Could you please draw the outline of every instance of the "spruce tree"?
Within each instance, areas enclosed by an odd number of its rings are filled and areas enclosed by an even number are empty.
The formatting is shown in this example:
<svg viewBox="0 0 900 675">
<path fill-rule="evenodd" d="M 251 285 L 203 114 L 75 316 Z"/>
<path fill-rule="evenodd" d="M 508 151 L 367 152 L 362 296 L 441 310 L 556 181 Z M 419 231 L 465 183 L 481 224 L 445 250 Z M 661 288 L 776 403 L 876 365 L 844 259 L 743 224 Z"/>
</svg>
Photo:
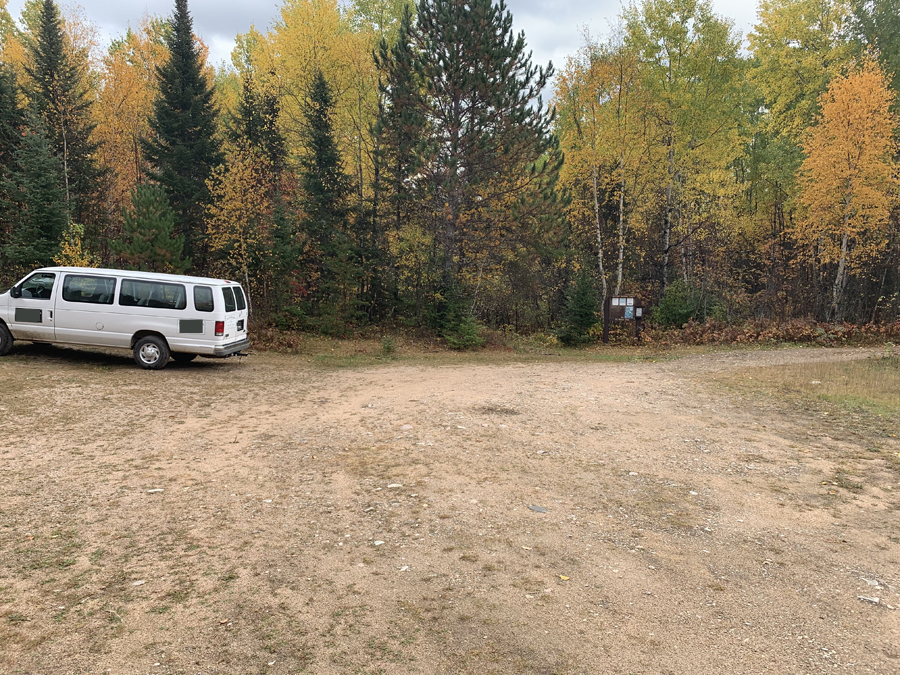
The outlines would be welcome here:
<svg viewBox="0 0 900 675">
<path fill-rule="evenodd" d="M 9 188 L 13 170 L 16 160 L 16 152 L 22 144 L 22 132 L 25 127 L 24 111 L 19 107 L 16 85 L 16 74 L 12 68 L 4 64 L 0 68 L 0 246 L 5 240 L 4 234 L 8 234 L 12 221 L 16 219 L 18 211 L 13 204 Z"/>
<path fill-rule="evenodd" d="M 349 205 L 353 187 L 343 168 L 338 147 L 335 140 L 331 117 L 334 109 L 334 100 L 330 88 L 321 71 L 317 71 L 313 78 L 304 108 L 305 127 L 303 137 L 306 153 L 300 165 L 300 179 L 302 191 L 301 208 L 306 215 L 301 225 L 313 247 L 308 253 L 311 272 L 320 280 L 316 299 L 321 313 L 332 317 L 339 322 L 352 319 L 355 314 L 356 293 L 360 272 L 358 264 L 356 246 L 350 234 L 351 211 Z"/>
<path fill-rule="evenodd" d="M 12 233 L 20 221 L 21 212 L 16 202 L 14 172 L 18 150 L 22 143 L 22 132 L 24 128 L 24 114 L 18 103 L 15 73 L 12 68 L 4 64 L 0 66 L 0 287 L 12 281 L 14 273 L 5 254 Z"/>
<path fill-rule="evenodd" d="M 292 276 L 297 265 L 298 251 L 295 239 L 296 221 L 290 209 L 290 200 L 285 198 L 293 191 L 292 174 L 286 170 L 287 148 L 278 124 L 281 109 L 278 97 L 269 91 L 261 91 L 249 67 L 242 77 L 241 95 L 236 109 L 231 115 L 227 130 L 228 140 L 237 147 L 246 148 L 261 155 L 266 160 L 273 225 L 271 248 L 271 281 L 269 297 L 279 312 L 289 299 Z"/>
<path fill-rule="evenodd" d="M 26 84 L 29 97 L 39 115 L 43 118 L 53 155 L 58 159 L 62 167 L 62 187 L 70 216 L 79 222 L 97 223 L 101 216 L 99 207 L 105 173 L 95 160 L 98 144 L 92 140 L 92 132 L 96 126 L 91 115 L 92 102 L 88 84 L 85 55 L 74 53 L 63 31 L 63 25 L 57 5 L 51 0 L 45 0 L 40 4 L 36 33 L 26 42 L 29 59 L 25 69 L 30 81 Z"/>
<path fill-rule="evenodd" d="M 59 241 L 69 219 L 62 177 L 62 166 L 54 154 L 42 120 L 32 113 L 26 116 L 26 126 L 19 146 L 13 153 L 13 163 L 3 178 L 2 191 L 9 197 L 8 207 L 14 208 L 6 241 L 0 250 L 0 264 L 6 269 L 14 269 L 18 273 L 37 267 L 50 265 L 59 248 Z"/>
<path fill-rule="evenodd" d="M 3 63 L 0 67 L 0 178 L 7 177 L 12 169 L 15 159 L 15 154 L 22 142 L 22 134 L 25 124 L 24 113 L 18 102 L 15 72 L 8 66 Z M 8 195 L 0 192 L 0 200 L 8 199 Z"/>
<path fill-rule="evenodd" d="M 283 170 L 286 156 L 285 142 L 278 125 L 280 106 L 277 96 L 269 92 L 260 92 L 250 72 L 243 74 L 242 80 L 241 97 L 228 125 L 229 140 L 236 145 L 245 144 L 250 148 L 261 152 L 277 176 Z"/>
<path fill-rule="evenodd" d="M 202 270 L 206 266 L 203 222 L 205 205 L 210 201 L 206 182 L 213 168 L 222 162 L 221 150 L 215 135 L 217 111 L 213 101 L 213 90 L 203 71 L 201 55 L 193 36 L 192 21 L 186 0 L 177 0 L 166 39 L 169 56 L 165 63 L 156 69 L 158 91 L 150 121 L 151 134 L 142 144 L 146 158 L 152 167 L 151 177 L 164 188 L 175 214 L 177 234 L 184 236 L 185 257 L 193 259 L 197 268 Z"/>
<path fill-rule="evenodd" d="M 575 282 L 567 294 L 566 303 L 563 314 L 563 324 L 557 332 L 558 339 L 564 344 L 571 346 L 591 341 L 588 332 L 598 321 L 597 312 L 598 308 L 597 295 L 590 273 L 583 267 L 576 276 Z"/>
<path fill-rule="evenodd" d="M 184 235 L 175 235 L 175 215 L 162 188 L 154 185 L 142 184 L 131 192 L 132 210 L 123 209 L 123 223 L 121 235 L 111 242 L 111 251 L 119 258 L 127 269 L 168 273 L 184 273 L 190 266 L 190 259 L 183 257 Z"/>
<path fill-rule="evenodd" d="M 403 7 L 396 44 L 390 47 L 386 39 L 382 39 L 375 61 L 381 71 L 379 89 L 382 99 L 375 128 L 379 151 L 377 155 L 379 176 L 383 183 L 385 200 L 390 206 L 389 219 L 393 228 L 399 232 L 408 219 L 415 200 L 415 192 L 412 181 L 417 165 L 417 151 L 424 136 L 425 126 L 422 97 L 424 86 L 416 71 L 416 56 L 412 39 L 412 15 L 408 5 Z"/>
</svg>

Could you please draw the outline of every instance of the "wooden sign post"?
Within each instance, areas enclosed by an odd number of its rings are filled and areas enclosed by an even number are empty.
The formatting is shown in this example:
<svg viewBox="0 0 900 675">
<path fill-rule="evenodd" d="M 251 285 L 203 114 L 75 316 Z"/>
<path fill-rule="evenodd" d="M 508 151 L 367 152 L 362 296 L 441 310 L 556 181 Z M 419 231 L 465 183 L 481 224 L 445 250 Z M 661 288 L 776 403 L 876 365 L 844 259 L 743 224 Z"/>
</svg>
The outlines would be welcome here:
<svg viewBox="0 0 900 675">
<path fill-rule="evenodd" d="M 643 315 L 643 309 L 641 299 L 636 296 L 613 296 L 606 298 L 603 307 L 603 327 L 602 342 L 608 345 L 610 322 L 614 320 L 619 321 L 635 321 L 635 337 L 640 344 Z"/>
</svg>

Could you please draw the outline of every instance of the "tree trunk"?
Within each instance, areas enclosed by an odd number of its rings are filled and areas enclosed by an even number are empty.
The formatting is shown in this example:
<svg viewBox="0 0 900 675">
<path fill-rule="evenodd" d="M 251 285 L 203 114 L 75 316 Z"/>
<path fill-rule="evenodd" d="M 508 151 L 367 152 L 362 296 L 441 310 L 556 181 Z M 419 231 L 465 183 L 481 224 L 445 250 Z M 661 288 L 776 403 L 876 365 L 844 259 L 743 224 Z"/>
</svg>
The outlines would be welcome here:
<svg viewBox="0 0 900 675">
<path fill-rule="evenodd" d="M 841 255 L 839 259 L 837 271 L 833 288 L 832 309 L 832 314 L 835 321 L 843 321 L 844 307 L 844 291 L 847 277 L 846 264 L 848 251 L 849 237 L 849 233 L 845 232 L 842 238 Z"/>
<path fill-rule="evenodd" d="M 835 321 L 843 321 L 844 315 L 844 293 L 847 276 L 847 260 L 849 252 L 849 227 L 851 215 L 850 197 L 852 188 L 852 183 L 848 181 L 847 189 L 844 200 L 843 227 L 843 232 L 840 255 L 832 293 L 832 314 Z"/>
<path fill-rule="evenodd" d="M 665 293 L 667 286 L 670 247 L 672 223 L 673 201 L 674 183 L 675 178 L 674 163 L 674 145 L 672 139 L 669 140 L 668 161 L 668 180 L 666 190 L 666 208 L 664 224 L 663 241 L 662 284 L 662 293 Z"/>
<path fill-rule="evenodd" d="M 598 249 L 598 263 L 602 286 L 602 299 L 605 303 L 608 291 L 603 259 L 603 243 L 600 214 L 598 187 L 598 171 L 596 165 L 594 165 L 592 171 L 593 192 L 595 221 Z"/>
<path fill-rule="evenodd" d="M 625 239 L 625 218 L 624 214 L 625 192 L 624 156 L 620 154 L 620 159 L 619 164 L 621 173 L 620 178 L 619 210 L 618 215 L 618 245 L 617 278 L 614 295 L 620 295 L 622 291 L 624 261 Z"/>
</svg>

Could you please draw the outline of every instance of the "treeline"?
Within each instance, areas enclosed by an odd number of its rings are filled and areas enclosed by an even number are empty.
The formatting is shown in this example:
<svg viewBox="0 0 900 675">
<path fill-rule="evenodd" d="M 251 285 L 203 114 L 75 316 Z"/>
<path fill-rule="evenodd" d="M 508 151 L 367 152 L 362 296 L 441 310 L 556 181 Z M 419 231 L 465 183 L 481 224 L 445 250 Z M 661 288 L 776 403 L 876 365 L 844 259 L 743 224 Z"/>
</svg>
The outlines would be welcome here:
<svg viewBox="0 0 900 675">
<path fill-rule="evenodd" d="M 81 15 L 61 16 L 53 0 L 30 0 L 17 26 L 0 0 L 0 282 L 8 283 L 34 267 L 48 264 L 107 265 L 238 278 L 249 289 L 256 317 L 280 326 L 340 333 L 369 322 L 428 326 L 457 346 L 478 344 L 478 323 L 518 331 L 558 329 L 565 340 L 581 339 L 604 296 L 640 293 L 661 322 L 803 316 L 850 321 L 895 320 L 900 312 L 896 91 L 900 78 L 900 23 L 890 1 L 779 0 L 764 2 L 746 54 L 730 23 L 699 0 L 647 0 L 624 11 L 617 29 L 602 39 L 589 37 L 558 73 L 535 65 L 505 6 L 486 0 L 358 0 L 345 7 L 332 0 L 284 0 L 279 21 L 265 34 L 253 28 L 238 37 L 231 66 L 213 70 L 194 31 L 186 0 L 178 0 L 169 19 L 147 17 L 99 55 L 91 26 Z"/>
</svg>

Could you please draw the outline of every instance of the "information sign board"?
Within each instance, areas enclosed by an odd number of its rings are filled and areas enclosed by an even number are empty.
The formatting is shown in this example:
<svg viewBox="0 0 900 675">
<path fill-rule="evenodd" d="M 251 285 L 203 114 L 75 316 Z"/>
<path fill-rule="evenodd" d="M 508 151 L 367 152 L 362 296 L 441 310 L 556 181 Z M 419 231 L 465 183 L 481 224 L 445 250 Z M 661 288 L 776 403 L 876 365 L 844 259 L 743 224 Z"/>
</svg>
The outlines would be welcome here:
<svg viewBox="0 0 900 675">
<path fill-rule="evenodd" d="M 608 344 L 609 325 L 611 321 L 635 321 L 636 337 L 640 340 L 641 325 L 643 317 L 643 310 L 641 300 L 638 296 L 613 296 L 607 298 L 604 304 L 603 342 Z"/>
</svg>

